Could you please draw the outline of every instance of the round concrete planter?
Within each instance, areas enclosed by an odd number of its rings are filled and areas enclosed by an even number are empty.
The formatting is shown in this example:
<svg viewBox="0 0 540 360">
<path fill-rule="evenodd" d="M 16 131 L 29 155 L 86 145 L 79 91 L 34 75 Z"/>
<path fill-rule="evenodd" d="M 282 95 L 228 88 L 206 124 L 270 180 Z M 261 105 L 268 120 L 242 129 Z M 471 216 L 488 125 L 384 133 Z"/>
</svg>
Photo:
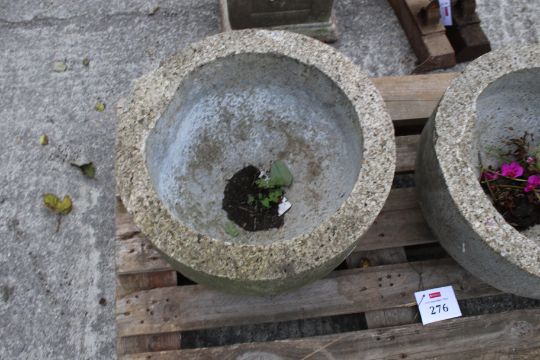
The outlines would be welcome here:
<svg viewBox="0 0 540 360">
<path fill-rule="evenodd" d="M 119 104 L 116 164 L 118 189 L 126 207 L 142 230 L 176 269 L 195 281 L 227 291 L 263 294 L 271 294 L 300 286 L 331 271 L 353 250 L 382 207 L 390 190 L 395 164 L 395 148 L 392 124 L 381 97 L 369 79 L 349 60 L 325 44 L 301 35 L 280 31 L 246 30 L 220 34 L 207 38 L 165 61 L 158 69 L 137 81 L 129 97 Z M 295 179 L 286 195 L 293 205 L 282 228 L 255 232 L 241 231 L 238 237 L 228 236 L 223 229 L 228 220 L 221 206 L 226 180 L 249 163 L 263 169 L 278 159 L 285 160 Z"/>
<path fill-rule="evenodd" d="M 508 224 L 493 206 L 478 181 L 481 166 L 501 165 L 486 152 L 486 146 L 502 147 L 502 140 L 521 137 L 525 131 L 534 134 L 535 141 L 540 141 L 540 47 L 536 45 L 522 48 L 509 48 L 484 55 L 469 65 L 463 74 L 453 81 L 422 134 L 417 160 L 416 181 L 421 206 L 427 221 L 445 249 L 465 268 L 487 283 L 500 290 L 531 298 L 540 298 L 540 227 L 536 226 L 521 233 Z"/>
</svg>

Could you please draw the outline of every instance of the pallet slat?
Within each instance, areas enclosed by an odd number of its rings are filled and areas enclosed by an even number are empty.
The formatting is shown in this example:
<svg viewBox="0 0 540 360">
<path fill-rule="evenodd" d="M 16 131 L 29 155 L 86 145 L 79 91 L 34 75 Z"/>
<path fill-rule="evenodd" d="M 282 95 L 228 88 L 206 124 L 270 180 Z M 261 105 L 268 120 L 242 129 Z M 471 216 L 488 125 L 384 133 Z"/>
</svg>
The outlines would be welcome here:
<svg viewBox="0 0 540 360">
<path fill-rule="evenodd" d="M 418 290 L 421 283 L 426 288 L 453 284 L 459 299 L 492 295 L 500 292 L 477 280 L 450 259 L 428 261 L 340 271 L 338 276 L 331 276 L 291 292 L 270 297 L 242 296 L 222 293 L 198 285 L 162 288 L 138 292 L 117 300 L 117 328 L 119 336 L 126 336 L 161 333 L 257 323 L 283 321 L 305 318 L 364 312 L 366 311 L 414 305 L 413 292 Z"/>
<path fill-rule="evenodd" d="M 128 275 L 143 272 L 147 273 L 167 271 L 168 270 L 173 270 L 169 263 L 163 259 L 147 238 L 141 234 L 137 234 L 130 238 L 117 242 L 116 250 L 117 252 L 117 257 L 121 259 L 117 264 L 116 275 Z"/>
<path fill-rule="evenodd" d="M 430 117 L 449 84 L 459 73 L 440 73 L 442 74 L 416 75 L 396 77 L 386 77 L 372 78 L 372 80 L 384 99 L 388 111 L 393 121 L 398 123 L 404 121 L 414 119 L 425 119 Z"/>
<path fill-rule="evenodd" d="M 363 360 L 388 359 L 483 359 L 535 359 L 540 357 L 540 310 L 535 309 L 454 319 L 425 326 L 418 324 L 308 338 L 261 343 L 251 343 L 220 347 L 140 354 L 123 357 L 122 360 L 158 360 L 195 359 L 199 360 L 222 359 L 256 358 L 289 359 L 358 359 L 360 353 Z"/>
<path fill-rule="evenodd" d="M 406 172 L 410 172 L 414 171 L 417 150 L 420 138 L 420 135 L 411 135 L 407 136 L 396 136 L 396 173 Z"/>
</svg>

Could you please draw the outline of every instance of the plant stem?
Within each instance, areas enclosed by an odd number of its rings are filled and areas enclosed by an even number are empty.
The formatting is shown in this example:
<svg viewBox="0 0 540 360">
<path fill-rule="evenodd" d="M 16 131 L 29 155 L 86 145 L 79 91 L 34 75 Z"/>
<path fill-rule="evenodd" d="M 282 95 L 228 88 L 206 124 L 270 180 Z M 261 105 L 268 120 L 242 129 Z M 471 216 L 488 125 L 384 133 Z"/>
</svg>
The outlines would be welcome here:
<svg viewBox="0 0 540 360">
<path fill-rule="evenodd" d="M 540 196 L 536 190 L 535 189 L 531 190 L 533 191 L 537 199 L 540 201 Z"/>
<path fill-rule="evenodd" d="M 510 185 L 501 185 L 493 184 L 498 188 L 508 188 L 519 189 L 523 189 L 523 187 Z"/>
</svg>

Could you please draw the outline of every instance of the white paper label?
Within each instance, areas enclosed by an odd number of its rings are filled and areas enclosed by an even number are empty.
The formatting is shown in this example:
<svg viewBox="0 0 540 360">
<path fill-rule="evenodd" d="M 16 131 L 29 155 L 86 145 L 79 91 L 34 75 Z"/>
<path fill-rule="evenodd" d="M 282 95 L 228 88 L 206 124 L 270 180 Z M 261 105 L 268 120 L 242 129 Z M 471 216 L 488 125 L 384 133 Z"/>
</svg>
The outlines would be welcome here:
<svg viewBox="0 0 540 360">
<path fill-rule="evenodd" d="M 450 26 L 453 24 L 452 21 L 452 15 L 451 0 L 439 0 L 440 10 L 441 20 L 444 26 Z"/>
<path fill-rule="evenodd" d="M 278 206 L 278 216 L 280 216 L 284 214 L 286 212 L 292 207 L 292 204 L 285 198 L 287 197 L 283 197 L 282 200 Z"/>
<path fill-rule="evenodd" d="M 462 315 L 454 292 L 452 286 L 448 286 L 416 292 L 415 296 L 418 306 L 423 324 L 425 325 L 430 323 L 452 318 L 463 316 Z"/>
</svg>

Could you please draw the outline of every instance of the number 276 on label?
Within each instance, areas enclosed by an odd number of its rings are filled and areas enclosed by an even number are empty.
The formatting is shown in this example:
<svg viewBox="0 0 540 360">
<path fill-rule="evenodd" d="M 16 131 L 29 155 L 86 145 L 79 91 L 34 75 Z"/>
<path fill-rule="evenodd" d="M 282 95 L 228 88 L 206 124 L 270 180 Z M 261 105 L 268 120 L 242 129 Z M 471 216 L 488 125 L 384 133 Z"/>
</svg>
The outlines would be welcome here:
<svg viewBox="0 0 540 360">
<path fill-rule="evenodd" d="M 459 306 L 453 290 L 452 285 L 444 287 L 421 291 L 415 293 L 416 302 L 417 302 L 421 317 L 424 325 L 434 322 L 443 320 L 462 316 Z"/>
</svg>

